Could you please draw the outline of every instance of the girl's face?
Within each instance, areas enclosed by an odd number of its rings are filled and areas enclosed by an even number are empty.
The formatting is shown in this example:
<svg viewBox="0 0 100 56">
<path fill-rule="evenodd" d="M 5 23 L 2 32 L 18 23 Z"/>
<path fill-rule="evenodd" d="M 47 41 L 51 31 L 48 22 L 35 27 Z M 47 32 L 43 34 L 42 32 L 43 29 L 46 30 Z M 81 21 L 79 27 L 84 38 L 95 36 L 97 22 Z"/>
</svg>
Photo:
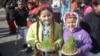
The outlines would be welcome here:
<svg viewBox="0 0 100 56">
<path fill-rule="evenodd" d="M 65 21 L 65 25 L 66 25 L 68 29 L 73 30 L 76 26 L 76 19 L 74 18 L 67 18 Z"/>
<path fill-rule="evenodd" d="M 28 4 L 28 9 L 31 10 L 33 6 L 30 4 Z"/>
<path fill-rule="evenodd" d="M 39 20 L 45 24 L 50 24 L 52 21 L 53 15 L 54 14 L 50 12 L 50 11 L 46 9 L 42 11 L 39 17 Z"/>
</svg>

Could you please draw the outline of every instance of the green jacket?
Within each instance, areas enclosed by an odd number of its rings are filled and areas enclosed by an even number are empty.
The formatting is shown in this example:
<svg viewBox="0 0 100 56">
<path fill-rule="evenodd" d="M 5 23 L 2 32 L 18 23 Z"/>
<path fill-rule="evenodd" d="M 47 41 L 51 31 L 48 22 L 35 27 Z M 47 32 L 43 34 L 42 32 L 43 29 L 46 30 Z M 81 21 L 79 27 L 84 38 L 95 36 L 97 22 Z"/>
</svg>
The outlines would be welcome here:
<svg viewBox="0 0 100 56">
<path fill-rule="evenodd" d="M 34 50 L 35 48 L 34 52 L 36 53 L 37 49 L 36 50 L 36 46 L 35 46 L 38 41 L 36 35 L 37 37 L 36 33 L 37 27 L 37 22 L 35 23 L 33 23 L 30 27 L 27 34 L 27 38 L 26 38 L 28 45 L 29 43 Z M 59 24 L 55 22 L 54 35 L 55 36 L 54 38 L 55 40 L 54 41 L 55 45 L 56 43 L 60 45 L 58 46 L 61 47 L 62 41 L 61 31 L 61 27 L 60 24 Z M 41 22 L 39 22 L 39 34 L 38 32 L 39 37 L 39 41 L 42 42 L 42 31 L 43 27 Z M 56 54 L 53 56 L 58 56 L 58 51 L 56 49 Z M 51 25 L 50 28 L 51 30 Z M 49 36 L 51 36 L 50 34 Z"/>
</svg>

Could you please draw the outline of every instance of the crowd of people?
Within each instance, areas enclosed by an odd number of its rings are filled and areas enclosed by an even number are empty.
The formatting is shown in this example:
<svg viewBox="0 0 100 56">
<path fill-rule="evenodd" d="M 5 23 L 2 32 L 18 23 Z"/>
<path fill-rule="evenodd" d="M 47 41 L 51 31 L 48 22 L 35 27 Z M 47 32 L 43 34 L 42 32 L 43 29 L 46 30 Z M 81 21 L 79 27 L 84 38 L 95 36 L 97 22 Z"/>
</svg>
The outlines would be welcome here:
<svg viewBox="0 0 100 56">
<path fill-rule="evenodd" d="M 79 0 L 62 0 L 58 3 L 61 3 L 61 7 L 60 16 L 56 15 L 55 17 L 55 14 L 53 10 L 50 2 L 53 0 L 4 0 L 4 6 L 6 10 L 6 16 L 7 22 L 9 26 L 10 32 L 9 34 L 16 34 L 18 29 L 18 33 L 23 37 L 23 48 L 27 48 L 27 51 L 25 52 L 29 53 L 33 51 L 35 56 L 59 56 L 59 48 L 60 50 L 65 42 L 66 44 L 66 42 L 69 37 L 69 36 L 73 35 L 76 41 L 77 47 L 78 48 L 77 50 L 78 54 L 74 56 L 87 56 L 89 51 L 95 54 L 96 54 L 100 53 L 100 21 L 100 0 L 86 0 L 79 2 Z M 39 50 L 40 48 L 40 43 L 45 40 L 47 39 L 45 38 L 50 38 L 55 45 L 55 50 L 50 52 L 43 52 Z M 56 19 L 56 17 L 61 17 L 58 19 Z M 66 56 L 62 54 L 60 54 L 63 56 Z M 59 21 L 61 22 L 56 22 Z"/>
</svg>

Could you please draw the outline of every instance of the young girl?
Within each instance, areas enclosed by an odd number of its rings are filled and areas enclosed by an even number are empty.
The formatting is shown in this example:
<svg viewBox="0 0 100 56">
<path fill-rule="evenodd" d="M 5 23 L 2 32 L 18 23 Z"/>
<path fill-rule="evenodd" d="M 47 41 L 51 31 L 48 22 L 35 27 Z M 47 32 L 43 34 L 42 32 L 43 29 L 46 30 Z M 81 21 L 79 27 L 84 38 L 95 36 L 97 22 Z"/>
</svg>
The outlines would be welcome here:
<svg viewBox="0 0 100 56">
<path fill-rule="evenodd" d="M 77 48 L 78 48 L 77 51 L 78 52 L 76 56 L 86 56 L 86 53 L 90 51 L 89 50 L 92 48 L 91 44 L 92 42 L 89 35 L 86 31 L 79 27 L 78 22 L 79 24 L 79 19 L 77 14 L 74 12 L 69 12 L 67 15 L 66 13 L 64 18 L 65 20 L 65 27 L 63 31 L 63 39 L 65 44 L 69 36 L 72 36 L 70 35 L 74 36 L 75 40 L 76 40 Z"/>
<path fill-rule="evenodd" d="M 31 45 L 34 50 L 35 48 L 34 52 L 35 56 L 49 56 L 53 55 L 54 56 L 58 56 L 58 52 L 56 48 L 60 48 L 61 46 L 62 39 L 61 36 L 61 26 L 57 23 L 55 22 L 53 16 L 54 18 L 53 13 L 53 12 L 51 8 L 49 7 L 41 7 L 43 8 L 39 9 L 37 16 L 38 16 L 38 21 L 31 25 L 28 31 L 27 36 L 27 42 Z M 50 38 L 52 41 L 54 45 L 55 43 L 55 51 L 49 52 L 50 53 L 46 52 L 39 51 L 40 45 L 41 42 L 47 38 Z"/>
<path fill-rule="evenodd" d="M 43 5 L 42 4 L 45 5 L 42 3 L 44 1 L 38 0 L 34 0 L 33 2 L 31 1 L 28 2 L 29 14 L 29 18 L 27 20 L 27 26 L 29 27 L 32 23 L 36 22 L 36 18 L 38 10 L 39 9 L 41 8 L 37 8 Z M 46 3 L 45 6 L 50 6 L 47 4 Z"/>
</svg>

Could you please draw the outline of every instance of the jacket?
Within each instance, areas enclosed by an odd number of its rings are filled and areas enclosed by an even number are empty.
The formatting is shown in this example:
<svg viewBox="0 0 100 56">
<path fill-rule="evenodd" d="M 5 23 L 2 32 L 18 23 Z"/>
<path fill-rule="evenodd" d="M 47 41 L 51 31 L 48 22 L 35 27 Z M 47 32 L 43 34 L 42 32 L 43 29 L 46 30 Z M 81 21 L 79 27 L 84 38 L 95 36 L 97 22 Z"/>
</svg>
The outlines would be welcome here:
<svg viewBox="0 0 100 56">
<path fill-rule="evenodd" d="M 79 48 L 83 51 L 79 54 L 75 56 L 86 56 L 86 53 L 89 52 L 92 47 L 91 43 L 92 45 L 92 41 L 88 33 L 84 30 L 80 28 L 76 28 L 72 31 L 73 32 L 69 31 L 69 29 L 65 28 L 63 31 L 63 39 L 65 44 L 69 36 L 73 35 L 76 41 L 77 47 L 78 48 Z"/>
<path fill-rule="evenodd" d="M 93 47 L 91 51 L 94 53 L 96 53 L 100 52 L 100 15 L 96 14 L 95 10 L 94 12 L 93 10 L 92 12 L 88 14 L 88 15 L 84 17 L 82 21 L 80 22 L 80 26 L 87 31 L 90 35 L 93 42 L 93 44 L 92 42 Z"/>
<path fill-rule="evenodd" d="M 26 10 L 24 8 L 22 9 L 18 9 L 20 8 L 16 9 L 14 14 L 15 18 L 14 19 L 16 23 L 19 27 L 27 26 L 27 20 L 26 22 L 28 14 Z"/>
</svg>

